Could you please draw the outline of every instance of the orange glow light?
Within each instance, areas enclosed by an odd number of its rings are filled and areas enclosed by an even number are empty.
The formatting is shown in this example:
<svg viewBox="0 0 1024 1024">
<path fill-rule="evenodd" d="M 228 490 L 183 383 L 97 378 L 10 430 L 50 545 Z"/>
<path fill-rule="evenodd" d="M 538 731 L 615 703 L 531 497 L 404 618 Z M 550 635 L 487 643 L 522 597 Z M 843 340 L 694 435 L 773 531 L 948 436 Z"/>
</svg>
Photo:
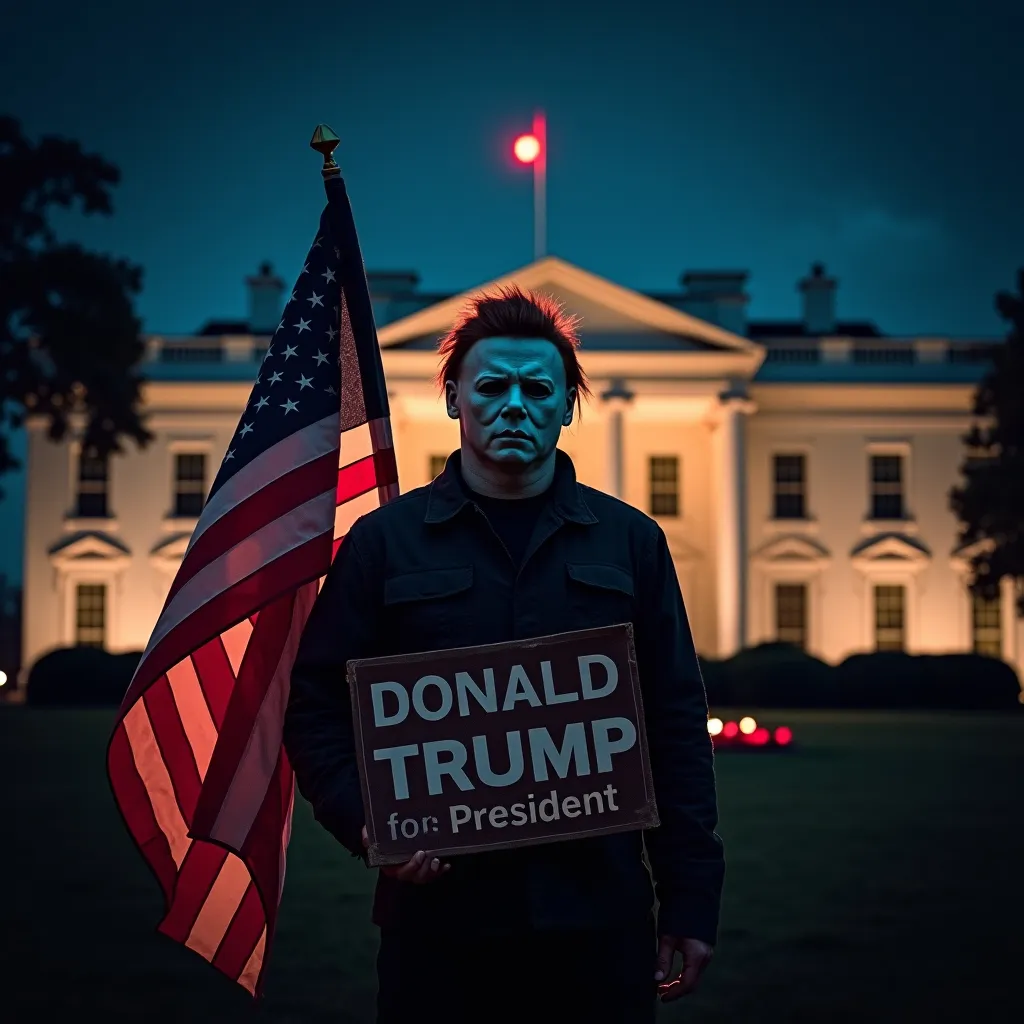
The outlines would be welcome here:
<svg viewBox="0 0 1024 1024">
<path fill-rule="evenodd" d="M 520 136 L 515 140 L 514 147 L 514 153 L 516 157 L 521 163 L 528 164 L 533 163 L 539 157 L 541 148 L 539 139 L 534 134 L 525 134 Z"/>
</svg>

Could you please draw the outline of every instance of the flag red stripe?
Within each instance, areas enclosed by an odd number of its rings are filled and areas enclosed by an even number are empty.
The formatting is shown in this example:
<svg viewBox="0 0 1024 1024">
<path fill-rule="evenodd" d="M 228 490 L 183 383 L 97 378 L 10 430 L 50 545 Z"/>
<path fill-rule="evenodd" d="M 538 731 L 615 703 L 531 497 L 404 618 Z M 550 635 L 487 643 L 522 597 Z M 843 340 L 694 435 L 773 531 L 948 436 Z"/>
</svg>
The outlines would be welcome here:
<svg viewBox="0 0 1024 1024">
<path fill-rule="evenodd" d="M 329 489 L 338 461 L 336 449 L 268 483 L 268 485 L 242 501 L 209 526 L 198 538 L 186 555 L 169 591 L 167 602 L 202 568 L 235 545 L 241 539 L 249 536 L 293 509 Z"/>
<path fill-rule="evenodd" d="M 332 535 L 328 531 L 293 549 L 222 592 L 180 623 L 157 644 L 140 667 L 129 689 L 127 699 L 129 704 L 145 690 L 152 670 L 158 667 L 161 672 L 179 662 L 193 649 L 198 659 L 198 648 L 250 614 L 258 606 L 263 609 L 267 603 L 324 574 L 327 569 Z M 228 676 L 217 680 L 214 691 L 222 685 L 234 686 L 234 674 L 225 656 Z M 205 683 L 206 669 L 197 662 L 196 667 Z"/>
<path fill-rule="evenodd" d="M 375 467 L 373 456 L 370 455 L 339 469 L 336 490 L 336 504 L 341 505 L 375 486 Z"/>
<path fill-rule="evenodd" d="M 181 816 L 186 823 L 190 821 L 199 797 L 201 782 L 194 755 L 172 695 L 168 678 L 164 675 L 148 688 L 143 699 L 157 745 L 168 772 Z"/>
<path fill-rule="evenodd" d="M 203 692 L 219 734 L 223 725 L 235 683 L 235 675 L 220 635 L 199 646 L 192 655 L 192 661 Z"/>
<path fill-rule="evenodd" d="M 177 868 L 171 854 L 169 845 L 156 820 L 148 792 L 137 770 L 125 727 L 119 722 L 113 733 L 108 749 L 108 776 L 127 828 L 160 883 L 165 899 L 169 900 L 176 884 Z"/>
<path fill-rule="evenodd" d="M 259 892 L 254 884 L 250 883 L 236 911 L 212 962 L 215 967 L 231 977 L 237 977 L 241 974 L 261 937 L 266 923 L 264 908 Z M 264 953 L 264 962 L 268 959 Z"/>
<path fill-rule="evenodd" d="M 205 777 L 202 799 L 196 810 L 194 827 L 201 834 L 210 834 L 247 747 L 258 715 L 286 641 L 295 603 L 295 590 L 286 594 L 262 610 L 259 623 L 249 640 L 245 658 L 239 674 L 234 696 L 219 740 Z"/>
<path fill-rule="evenodd" d="M 193 840 L 180 869 L 173 901 L 159 929 L 164 934 L 181 943 L 186 941 L 228 855 L 228 851 L 211 843 Z"/>
</svg>

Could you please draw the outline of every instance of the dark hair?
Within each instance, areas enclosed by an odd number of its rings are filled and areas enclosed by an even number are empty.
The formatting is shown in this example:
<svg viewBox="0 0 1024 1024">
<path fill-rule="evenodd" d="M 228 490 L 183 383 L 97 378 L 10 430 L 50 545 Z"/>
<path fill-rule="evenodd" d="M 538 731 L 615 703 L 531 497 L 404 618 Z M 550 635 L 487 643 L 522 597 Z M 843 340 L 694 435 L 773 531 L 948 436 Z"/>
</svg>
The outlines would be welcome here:
<svg viewBox="0 0 1024 1024">
<path fill-rule="evenodd" d="M 539 338 L 551 341 L 559 351 L 565 370 L 567 386 L 576 388 L 576 405 L 580 410 L 582 397 L 591 395 L 588 381 L 577 356 L 580 341 L 578 330 L 580 318 L 565 312 L 563 306 L 550 296 L 533 292 L 525 293 L 513 284 L 476 296 L 463 309 L 452 328 L 440 341 L 438 350 L 443 360 L 436 379 L 441 388 L 457 377 L 466 354 L 476 342 L 490 337 Z"/>
</svg>

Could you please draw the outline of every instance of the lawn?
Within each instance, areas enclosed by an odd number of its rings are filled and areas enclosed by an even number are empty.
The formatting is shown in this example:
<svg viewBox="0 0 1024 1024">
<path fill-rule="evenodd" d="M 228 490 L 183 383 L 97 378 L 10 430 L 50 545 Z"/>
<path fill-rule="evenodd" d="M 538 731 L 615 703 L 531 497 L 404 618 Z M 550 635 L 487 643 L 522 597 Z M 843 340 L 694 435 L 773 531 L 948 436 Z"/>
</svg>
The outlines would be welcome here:
<svg viewBox="0 0 1024 1024">
<path fill-rule="evenodd" d="M 783 753 L 725 753 L 718 757 L 720 804 L 728 867 L 720 946 L 698 994 L 662 1012 L 659 1019 L 704 1024 L 762 1022 L 1004 1022 L 1024 1020 L 1024 1000 L 1016 983 L 1024 963 L 1024 802 L 1021 798 L 1024 714 L 771 713 L 765 721 L 792 724 L 798 745 Z M 4 886 L 0 933 L 0 1019 L 9 1024 L 71 1020 L 83 1014 L 105 1022 L 372 1022 L 376 937 L 368 921 L 372 875 L 334 846 L 299 802 L 278 939 L 265 999 L 259 1006 L 194 955 L 153 933 L 160 911 L 160 893 L 121 825 L 105 782 L 103 754 L 112 714 L 0 708 L 0 877 Z"/>
</svg>

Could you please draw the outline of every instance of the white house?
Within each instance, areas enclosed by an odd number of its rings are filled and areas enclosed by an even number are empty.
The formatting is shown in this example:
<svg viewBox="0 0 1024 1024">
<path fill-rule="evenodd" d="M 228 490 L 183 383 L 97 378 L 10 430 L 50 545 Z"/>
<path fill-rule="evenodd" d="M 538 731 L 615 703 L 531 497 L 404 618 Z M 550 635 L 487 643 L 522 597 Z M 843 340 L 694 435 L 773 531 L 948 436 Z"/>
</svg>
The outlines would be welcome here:
<svg viewBox="0 0 1024 1024">
<path fill-rule="evenodd" d="M 748 322 L 744 272 L 687 272 L 677 294 L 640 294 L 551 256 L 488 284 L 510 283 L 550 293 L 583 317 L 581 356 L 596 398 L 561 439 L 583 481 L 620 496 L 659 520 L 670 541 L 699 652 L 719 657 L 764 640 L 786 639 L 833 663 L 858 650 L 899 649 L 916 652 L 978 651 L 1003 657 L 1024 676 L 1024 632 L 1014 613 L 1011 587 L 991 603 L 971 598 L 947 493 L 958 478 L 973 392 L 996 341 L 886 336 L 868 323 L 836 319 L 836 285 L 818 264 L 799 285 L 803 314 L 791 322 Z M 149 337 L 144 400 L 155 442 L 104 463 L 81 458 L 77 443 L 52 444 L 40 423 L 29 423 L 24 584 L 24 664 L 53 647 L 78 643 L 101 644 L 114 651 L 144 648 L 279 316 L 284 283 L 265 265 L 249 282 L 251 316 L 246 323 L 210 323 L 194 337 Z M 420 294 L 415 273 L 370 274 L 391 408 L 400 483 L 406 489 L 429 482 L 459 439 L 430 380 L 437 369 L 436 343 L 468 296 Z"/>
</svg>

